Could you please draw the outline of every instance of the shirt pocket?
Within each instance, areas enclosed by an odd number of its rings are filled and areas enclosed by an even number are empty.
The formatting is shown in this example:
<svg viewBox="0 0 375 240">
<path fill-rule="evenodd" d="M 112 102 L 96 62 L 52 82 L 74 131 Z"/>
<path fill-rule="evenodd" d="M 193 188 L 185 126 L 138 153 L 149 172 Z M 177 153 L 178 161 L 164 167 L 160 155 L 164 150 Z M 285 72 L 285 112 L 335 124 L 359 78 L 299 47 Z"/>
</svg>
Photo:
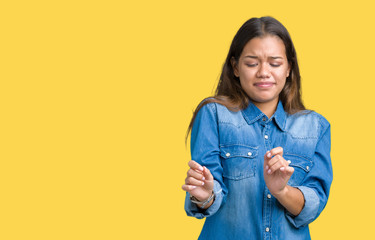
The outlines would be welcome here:
<svg viewBox="0 0 375 240">
<path fill-rule="evenodd" d="M 288 161 L 288 160 L 291 161 L 289 165 L 289 166 L 294 168 L 294 172 L 288 182 L 288 185 L 293 186 L 299 186 L 306 176 L 310 171 L 313 166 L 313 164 L 312 160 L 305 157 L 300 156 L 300 155 L 289 153 L 284 153 L 283 155 L 284 159 Z"/>
<path fill-rule="evenodd" d="M 255 170 L 256 164 L 255 159 L 258 154 L 258 147 L 254 147 L 246 145 L 224 145 L 220 147 L 220 154 L 222 158 L 223 170 L 223 177 L 233 180 L 239 180 L 255 176 Z"/>
</svg>

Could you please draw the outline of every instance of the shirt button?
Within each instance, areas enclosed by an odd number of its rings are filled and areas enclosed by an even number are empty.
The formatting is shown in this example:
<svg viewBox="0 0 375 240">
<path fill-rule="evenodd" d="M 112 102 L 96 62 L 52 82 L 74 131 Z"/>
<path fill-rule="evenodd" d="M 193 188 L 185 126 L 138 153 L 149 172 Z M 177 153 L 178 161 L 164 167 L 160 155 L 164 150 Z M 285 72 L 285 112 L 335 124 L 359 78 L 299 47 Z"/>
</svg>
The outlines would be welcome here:
<svg viewBox="0 0 375 240">
<path fill-rule="evenodd" d="M 264 117 L 263 116 L 262 121 L 266 121 L 266 117 Z"/>
<path fill-rule="evenodd" d="M 268 135 L 265 135 L 264 138 L 267 139 L 269 138 Z"/>
<path fill-rule="evenodd" d="M 226 153 L 226 157 L 229 157 L 230 155 L 230 153 Z"/>
<path fill-rule="evenodd" d="M 250 152 L 248 152 L 248 156 L 251 156 L 253 154 Z"/>
<path fill-rule="evenodd" d="M 271 194 L 267 194 L 267 198 L 270 199 L 271 198 Z"/>
<path fill-rule="evenodd" d="M 267 232 L 271 231 L 270 230 L 268 227 L 264 230 Z"/>
<path fill-rule="evenodd" d="M 306 169 L 309 170 L 309 166 L 306 166 Z"/>
</svg>

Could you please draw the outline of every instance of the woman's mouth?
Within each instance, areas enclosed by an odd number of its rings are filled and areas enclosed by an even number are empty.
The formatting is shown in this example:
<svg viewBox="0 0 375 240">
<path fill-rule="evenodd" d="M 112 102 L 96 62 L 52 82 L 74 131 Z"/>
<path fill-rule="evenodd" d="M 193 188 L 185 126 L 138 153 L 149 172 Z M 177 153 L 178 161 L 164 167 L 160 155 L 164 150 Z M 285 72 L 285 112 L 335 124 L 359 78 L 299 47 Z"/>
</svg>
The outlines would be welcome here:
<svg viewBox="0 0 375 240">
<path fill-rule="evenodd" d="M 276 83 L 272 82 L 260 82 L 253 84 L 257 87 L 262 88 L 269 88 L 271 87 Z"/>
</svg>

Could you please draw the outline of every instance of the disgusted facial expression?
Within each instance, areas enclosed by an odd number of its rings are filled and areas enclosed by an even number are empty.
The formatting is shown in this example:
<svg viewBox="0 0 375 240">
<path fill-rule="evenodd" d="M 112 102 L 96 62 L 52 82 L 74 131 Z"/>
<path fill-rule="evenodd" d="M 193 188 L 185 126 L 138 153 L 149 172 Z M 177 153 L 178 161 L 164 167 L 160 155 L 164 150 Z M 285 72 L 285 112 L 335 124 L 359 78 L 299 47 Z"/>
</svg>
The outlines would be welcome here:
<svg viewBox="0 0 375 240">
<path fill-rule="evenodd" d="M 237 62 L 232 58 L 232 64 L 235 76 L 239 78 L 241 86 L 250 98 L 255 104 L 260 103 L 260 104 L 269 103 L 276 105 L 279 99 L 279 95 L 285 85 L 286 79 L 289 76 L 290 68 L 285 51 L 285 46 L 282 40 L 278 36 L 265 35 L 267 36 L 253 38 L 246 44 Z"/>
</svg>

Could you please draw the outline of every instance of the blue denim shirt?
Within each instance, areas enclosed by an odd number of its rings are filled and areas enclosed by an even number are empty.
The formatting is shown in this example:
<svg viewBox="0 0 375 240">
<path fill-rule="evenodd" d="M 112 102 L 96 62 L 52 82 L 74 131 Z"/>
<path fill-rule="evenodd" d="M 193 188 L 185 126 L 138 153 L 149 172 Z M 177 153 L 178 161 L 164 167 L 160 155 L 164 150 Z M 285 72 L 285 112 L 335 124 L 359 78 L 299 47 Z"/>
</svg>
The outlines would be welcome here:
<svg viewBox="0 0 375 240">
<path fill-rule="evenodd" d="M 199 219 L 207 217 L 201 233 L 199 239 L 286 239 L 290 240 L 301 239 L 310 239 L 308 224 L 317 218 L 326 205 L 332 180 L 332 169 L 330 157 L 330 124 L 325 118 L 316 112 L 310 111 L 290 115 L 285 112 L 280 101 L 277 109 L 270 119 L 251 103 L 246 109 L 236 112 L 229 111 L 225 106 L 215 103 L 206 104 L 198 113 L 193 126 L 191 137 L 191 158 L 209 169 L 214 177 L 214 190 L 216 197 L 214 203 L 206 210 L 201 209 L 189 200 L 189 192 L 185 200 L 185 209 L 188 215 Z M 276 147 L 282 147 L 284 151 L 283 157 L 291 162 L 290 164 L 295 170 L 288 183 L 291 186 L 298 188 L 303 194 L 305 201 L 303 209 L 298 216 L 294 216 L 290 213 L 270 194 L 263 177 L 263 164 L 265 152 Z"/>
</svg>

